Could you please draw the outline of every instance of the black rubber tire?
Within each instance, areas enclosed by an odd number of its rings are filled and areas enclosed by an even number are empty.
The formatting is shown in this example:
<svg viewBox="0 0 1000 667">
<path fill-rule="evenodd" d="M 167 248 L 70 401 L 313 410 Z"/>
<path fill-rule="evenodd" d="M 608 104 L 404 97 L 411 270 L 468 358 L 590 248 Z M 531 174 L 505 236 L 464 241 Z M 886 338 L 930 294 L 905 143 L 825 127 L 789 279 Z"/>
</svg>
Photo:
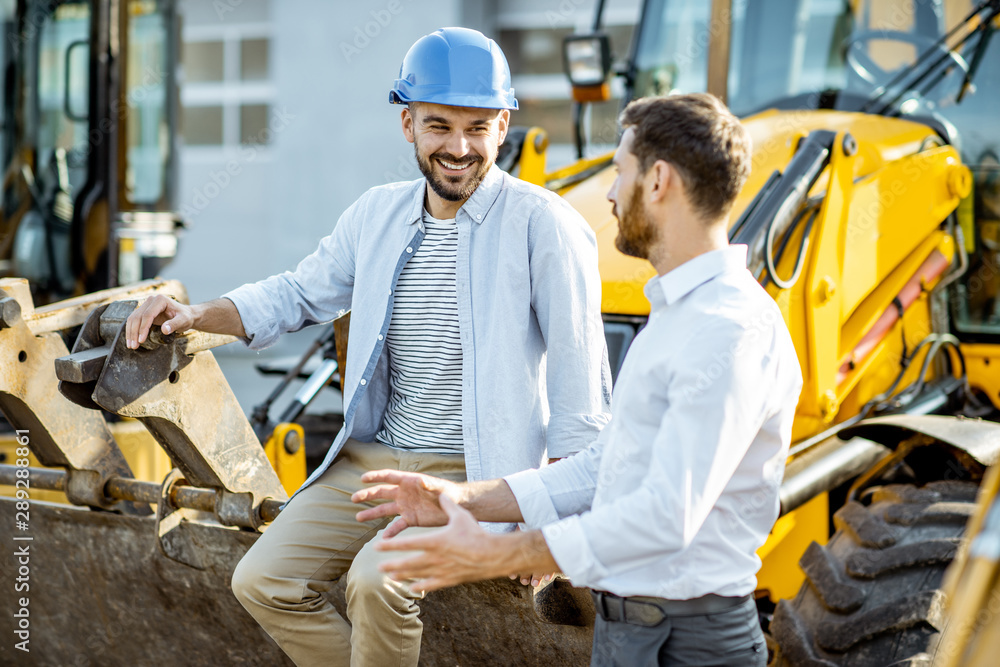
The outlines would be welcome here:
<svg viewBox="0 0 1000 667">
<path fill-rule="evenodd" d="M 778 648 L 774 665 L 797 667 L 881 667 L 889 665 L 929 666 L 945 619 L 941 586 L 946 566 L 953 560 L 974 507 L 978 486 L 972 482 L 943 481 L 930 483 L 923 487 L 897 484 L 870 489 L 860 502 L 847 502 L 834 516 L 836 532 L 825 547 L 813 542 L 799 561 L 807 578 L 794 600 L 780 600 L 769 629 Z"/>
</svg>

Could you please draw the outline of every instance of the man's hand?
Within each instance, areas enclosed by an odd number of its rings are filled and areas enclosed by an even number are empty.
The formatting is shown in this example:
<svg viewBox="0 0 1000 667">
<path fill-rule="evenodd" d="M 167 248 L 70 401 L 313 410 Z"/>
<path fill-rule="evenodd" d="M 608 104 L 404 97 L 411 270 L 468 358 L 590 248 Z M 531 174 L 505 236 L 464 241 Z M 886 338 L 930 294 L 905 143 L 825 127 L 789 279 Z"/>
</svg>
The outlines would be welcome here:
<svg viewBox="0 0 1000 667">
<path fill-rule="evenodd" d="M 126 321 L 125 331 L 127 348 L 136 349 L 147 339 L 151 327 L 155 324 L 161 325 L 161 331 L 165 334 L 187 331 L 194 325 L 194 316 L 192 307 L 178 302 L 163 295 L 155 295 L 148 298 L 132 312 Z"/>
<path fill-rule="evenodd" d="M 415 580 L 410 587 L 416 591 L 429 591 L 502 575 L 496 569 L 495 554 L 488 548 L 495 537 L 483 531 L 471 513 L 458 506 L 448 495 L 439 494 L 440 508 L 447 518 L 446 528 L 416 537 L 401 537 L 389 540 L 382 540 L 374 546 L 377 551 L 421 551 L 416 556 L 384 562 L 378 567 L 392 578 L 401 581 Z"/>
<path fill-rule="evenodd" d="M 366 472 L 361 478 L 363 483 L 377 483 L 378 485 L 360 490 L 352 495 L 352 502 L 359 503 L 374 500 L 386 500 L 390 501 L 357 513 L 357 520 L 363 522 L 396 515 L 400 516 L 384 530 L 383 539 L 391 538 L 411 526 L 444 526 L 448 521 L 448 516 L 442 508 L 439 499 L 444 494 L 456 503 L 461 501 L 461 488 L 456 483 L 422 474 L 392 470 L 380 470 Z"/>
<path fill-rule="evenodd" d="M 542 583 L 553 579 L 557 573 L 548 572 L 536 573 L 532 572 L 522 573 L 517 573 L 509 574 L 509 579 L 519 581 L 522 585 L 536 587 Z M 519 526 L 514 528 L 517 531 L 522 530 Z"/>
<path fill-rule="evenodd" d="M 399 537 L 388 540 L 380 540 L 374 548 L 381 551 L 421 551 L 419 554 L 383 563 L 378 567 L 392 578 L 399 581 L 416 580 L 410 587 L 417 591 L 429 591 L 468 582 L 499 577 L 515 572 L 553 572 L 559 569 L 540 531 L 519 532 L 502 535 L 491 535 L 480 527 L 472 513 L 460 507 L 447 494 L 439 494 L 439 504 L 448 517 L 447 526 L 441 530 L 414 537 Z"/>
<path fill-rule="evenodd" d="M 517 573 L 509 575 L 509 579 L 520 581 L 521 584 L 526 586 L 530 584 L 533 587 L 537 587 L 542 583 L 553 579 L 556 575 L 555 573 L 541 574 L 536 573 L 520 574 Z"/>
</svg>

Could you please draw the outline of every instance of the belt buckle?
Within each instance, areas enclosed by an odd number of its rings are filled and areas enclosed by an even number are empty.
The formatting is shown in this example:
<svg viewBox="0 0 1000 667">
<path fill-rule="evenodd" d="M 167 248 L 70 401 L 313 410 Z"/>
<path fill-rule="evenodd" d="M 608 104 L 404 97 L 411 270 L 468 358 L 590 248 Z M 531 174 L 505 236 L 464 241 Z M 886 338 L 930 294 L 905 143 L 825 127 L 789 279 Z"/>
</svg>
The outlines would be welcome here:
<svg viewBox="0 0 1000 667">
<path fill-rule="evenodd" d="M 626 599 L 611 593 L 602 591 L 591 590 L 597 613 L 606 621 L 611 622 L 626 622 L 626 612 L 625 607 L 626 603 Z M 617 602 L 615 614 L 611 612 L 610 601 Z"/>
</svg>

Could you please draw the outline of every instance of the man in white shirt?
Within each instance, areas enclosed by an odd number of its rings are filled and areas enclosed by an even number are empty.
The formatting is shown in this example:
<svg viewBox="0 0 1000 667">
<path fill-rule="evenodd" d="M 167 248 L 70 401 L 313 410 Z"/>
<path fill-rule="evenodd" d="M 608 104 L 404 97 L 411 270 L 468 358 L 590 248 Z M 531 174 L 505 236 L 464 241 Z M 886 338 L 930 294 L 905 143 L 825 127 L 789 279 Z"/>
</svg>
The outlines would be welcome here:
<svg viewBox="0 0 1000 667">
<path fill-rule="evenodd" d="M 623 137 L 614 159 L 618 175 L 608 197 L 620 222 L 616 245 L 622 252 L 649 260 L 660 274 L 645 286 L 652 307 L 648 324 L 631 345 L 614 390 L 611 422 L 588 449 L 555 464 L 493 480 L 459 484 L 399 471 L 369 472 L 362 481 L 383 483 L 354 494 L 355 501 L 390 500 L 358 514 L 359 520 L 401 514 L 385 533 L 396 534 L 407 526 L 445 525 L 441 531 L 383 541 L 377 549 L 423 552 L 381 564 L 384 571 L 420 590 L 432 590 L 462 582 L 526 572 L 562 571 L 577 585 L 592 588 L 599 616 L 595 625 L 593 665 L 766 665 L 767 654 L 752 595 L 760 562 L 757 554 L 778 516 L 778 494 L 802 380 L 795 350 L 776 304 L 746 270 L 746 246 L 728 246 L 728 215 L 750 169 L 750 138 L 739 122 L 714 96 L 696 94 L 638 100 L 622 112 Z M 507 535 L 486 534 L 475 521 L 522 521 L 534 529 Z"/>
</svg>

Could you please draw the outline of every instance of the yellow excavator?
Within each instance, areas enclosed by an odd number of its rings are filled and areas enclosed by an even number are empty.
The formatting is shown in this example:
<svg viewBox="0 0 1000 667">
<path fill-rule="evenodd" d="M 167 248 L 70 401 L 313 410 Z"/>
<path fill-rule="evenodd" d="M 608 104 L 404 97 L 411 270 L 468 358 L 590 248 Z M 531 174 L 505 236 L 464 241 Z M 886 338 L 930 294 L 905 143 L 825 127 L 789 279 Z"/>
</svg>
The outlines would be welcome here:
<svg viewBox="0 0 1000 667">
<path fill-rule="evenodd" d="M 749 246 L 749 268 L 778 302 L 793 337 L 805 378 L 781 495 L 781 516 L 763 549 L 756 599 L 774 665 L 926 665 L 991 637 L 983 624 L 958 634 L 946 627 L 951 613 L 968 615 L 982 597 L 960 605 L 968 576 L 954 575 L 952 607 L 942 586 L 946 566 L 978 565 L 992 525 L 984 508 L 971 549 L 965 536 L 978 493 L 997 486 L 985 479 L 1000 450 L 1000 186 L 1000 126 L 992 121 L 1000 104 L 999 0 L 982 2 L 942 0 L 644 0 L 628 55 L 616 60 L 600 27 L 604 3 L 597 4 L 593 33 L 571 36 L 565 43 L 566 70 L 573 86 L 581 160 L 547 172 L 545 129 L 522 129 L 500 160 L 520 177 L 558 191 L 587 218 L 598 237 L 606 337 L 614 372 L 649 312 L 642 290 L 653 269 L 615 250 L 616 223 L 604 196 L 611 185 L 610 155 L 583 158 L 587 103 L 608 99 L 610 76 L 623 77 L 626 98 L 705 90 L 718 95 L 742 118 L 754 140 L 753 171 L 733 213 L 729 239 Z M 33 613 L 30 640 L 43 664 L 141 664 L 176 655 L 186 664 L 281 664 L 285 658 L 240 609 L 227 588 L 233 565 L 278 510 L 286 492 L 210 354 L 219 341 L 203 335 L 152 337 L 147 349 L 130 351 L 120 343 L 121 324 L 139 296 L 132 288 L 34 309 L 26 283 L 0 282 L 0 398 L 0 407 L 18 429 L 16 460 L 0 466 L 0 481 L 16 491 L 0 501 L 0 524 L 7 535 L 34 536 L 30 605 L 4 601 L 4 616 Z M 486 582 L 428 596 L 423 661 L 428 664 L 478 663 L 502 655 L 513 664 L 580 664 L 587 661 L 592 608 L 561 579 L 530 595 L 509 582 Z M 173 472 L 145 481 L 91 416 L 99 413 L 137 419 L 169 457 Z M 19 517 L 18 479 L 35 489 L 58 489 L 76 506 L 31 502 L 30 519 Z M 170 3 L 112 0 L 105 3 L 53 3 L 114 8 L 120 23 Z M 30 177 L 5 154 L 6 175 L 23 193 L 10 204 L 31 207 Z M 66 208 L 60 158 L 53 151 L 48 209 Z M 54 296 L 86 291 L 90 273 L 62 282 L 35 278 Z M 21 453 L 34 454 L 47 468 L 20 465 Z M 61 46 L 68 73 L 76 58 L 69 41 Z M 19 576 L 16 564 L 0 562 L 5 579 Z M 121 244 L 103 261 L 122 267 Z M 44 391 L 24 390 L 27 371 Z M 37 242 L 35 256 L 49 255 L 49 244 Z M 59 113 L 76 112 L 71 94 Z M 44 215 L 35 228 L 56 227 Z M 74 198 L 73 220 L 84 211 Z"/>
<path fill-rule="evenodd" d="M 742 118 L 754 141 L 753 171 L 733 212 L 729 240 L 749 245 L 749 268 L 778 302 L 795 342 L 804 379 L 781 497 L 781 516 L 764 548 L 756 598 L 775 665 L 931 664 L 948 618 L 941 576 L 961 546 L 982 477 L 1000 451 L 1000 429 L 995 423 L 1000 403 L 1000 128 L 993 120 L 1000 105 L 1000 47 L 995 40 L 1000 3 L 935 1 L 679 0 L 646 0 L 627 56 L 616 64 L 600 26 L 603 3 L 598 3 L 594 32 L 565 39 L 566 68 L 578 104 L 608 99 L 610 75 L 624 77 L 626 99 L 704 89 L 719 96 Z M 558 190 L 587 218 L 598 237 L 606 330 L 612 364 L 618 363 L 650 310 L 640 288 L 654 271 L 613 248 L 617 227 L 605 197 L 613 179 L 606 154 L 545 174 L 544 135 L 537 131 L 521 146 L 522 176 Z"/>
</svg>

